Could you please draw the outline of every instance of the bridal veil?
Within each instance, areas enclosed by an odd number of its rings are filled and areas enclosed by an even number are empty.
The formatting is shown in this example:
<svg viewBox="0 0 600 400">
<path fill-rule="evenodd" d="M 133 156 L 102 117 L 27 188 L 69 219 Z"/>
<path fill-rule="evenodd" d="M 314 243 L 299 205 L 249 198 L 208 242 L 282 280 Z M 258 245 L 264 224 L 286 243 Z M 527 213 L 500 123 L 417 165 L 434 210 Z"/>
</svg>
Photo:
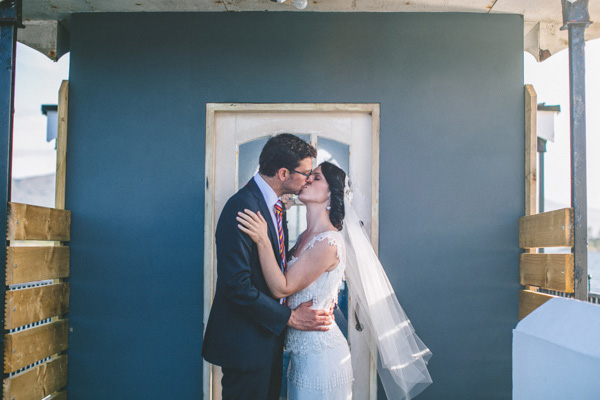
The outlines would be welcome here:
<svg viewBox="0 0 600 400">
<path fill-rule="evenodd" d="M 377 369 L 388 399 L 409 399 L 417 395 L 433 382 L 426 367 L 432 353 L 419 338 L 397 299 L 395 293 L 362 225 L 351 204 L 352 196 L 347 177 L 344 199 L 345 212 L 344 225 L 342 231 L 346 244 L 346 279 L 348 283 L 351 309 L 357 310 L 357 317 L 366 329 L 363 335 L 367 341 L 372 355 L 377 363 Z"/>
</svg>

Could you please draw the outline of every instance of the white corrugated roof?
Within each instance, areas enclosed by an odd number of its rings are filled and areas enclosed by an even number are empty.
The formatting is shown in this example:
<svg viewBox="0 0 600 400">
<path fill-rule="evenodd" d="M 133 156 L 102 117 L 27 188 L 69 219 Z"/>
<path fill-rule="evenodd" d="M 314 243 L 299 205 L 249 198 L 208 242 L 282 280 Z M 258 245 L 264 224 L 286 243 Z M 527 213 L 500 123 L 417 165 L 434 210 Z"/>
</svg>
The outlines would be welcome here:
<svg viewBox="0 0 600 400">
<path fill-rule="evenodd" d="M 51 0 L 28 0 L 23 2 L 23 16 L 25 25 L 33 29 L 23 30 L 19 40 L 45 53 L 51 57 L 56 49 L 56 35 L 60 28 L 58 22 L 68 27 L 71 13 L 86 12 L 184 12 L 189 11 L 224 12 L 229 11 L 346 12 L 459 12 L 520 14 L 524 16 L 525 26 L 525 50 L 530 52 L 539 60 L 568 47 L 567 32 L 558 30 L 562 25 L 562 9 L 560 0 L 309 0 L 306 10 L 297 10 L 288 4 L 275 3 L 268 0 Z M 600 17 L 600 0 L 590 0 L 589 4 L 590 20 Z M 600 37 L 600 20 L 586 30 L 586 40 Z"/>
</svg>

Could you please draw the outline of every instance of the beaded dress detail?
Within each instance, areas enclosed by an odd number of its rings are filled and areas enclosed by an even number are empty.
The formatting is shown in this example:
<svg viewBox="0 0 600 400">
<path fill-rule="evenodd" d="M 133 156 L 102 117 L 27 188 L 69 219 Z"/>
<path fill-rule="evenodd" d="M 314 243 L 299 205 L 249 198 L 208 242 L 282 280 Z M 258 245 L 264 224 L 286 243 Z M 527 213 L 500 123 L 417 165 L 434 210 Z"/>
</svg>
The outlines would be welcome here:
<svg viewBox="0 0 600 400">
<path fill-rule="evenodd" d="M 290 351 L 290 365 L 288 371 L 288 399 L 293 400 L 316 399 L 343 400 L 351 399 L 353 377 L 348 343 L 335 322 L 326 332 L 300 331 L 288 327 L 285 343 L 286 350 Z M 338 266 L 330 272 L 325 272 L 304 289 L 288 297 L 288 307 L 294 309 L 304 302 L 312 300 L 314 309 L 328 309 L 337 298 L 339 289 L 344 276 L 345 264 L 345 255 L 343 235 L 336 231 L 328 231 L 316 235 L 302 251 L 310 251 L 317 241 L 321 242 L 327 240 L 328 244 L 337 247 Z M 293 256 L 288 263 L 288 269 L 293 267 L 294 262 L 299 258 Z"/>
</svg>

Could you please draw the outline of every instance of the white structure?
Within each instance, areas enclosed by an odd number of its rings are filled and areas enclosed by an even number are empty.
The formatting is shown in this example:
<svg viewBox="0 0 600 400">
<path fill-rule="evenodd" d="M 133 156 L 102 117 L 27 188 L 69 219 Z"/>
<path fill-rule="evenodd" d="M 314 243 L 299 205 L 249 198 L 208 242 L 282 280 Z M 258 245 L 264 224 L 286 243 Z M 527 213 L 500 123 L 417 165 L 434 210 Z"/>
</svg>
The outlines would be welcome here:
<svg viewBox="0 0 600 400">
<path fill-rule="evenodd" d="M 544 104 L 546 103 L 542 103 L 537 105 L 537 137 L 543 139 L 547 141 L 554 142 L 555 136 L 555 121 L 556 117 L 560 112 L 560 106 L 558 105 L 548 106 Z"/>
<path fill-rule="evenodd" d="M 49 142 L 52 140 L 57 138 L 58 116 L 58 105 L 42 105 L 42 112 L 47 118 L 47 134 L 46 141 Z"/>
<path fill-rule="evenodd" d="M 600 341 L 597 336 L 600 329 L 600 307 L 589 303 L 563 298 L 555 298 L 548 301 L 521 321 L 513 331 L 513 400 L 560 399 L 572 399 L 583 400 L 600 399 Z"/>
</svg>

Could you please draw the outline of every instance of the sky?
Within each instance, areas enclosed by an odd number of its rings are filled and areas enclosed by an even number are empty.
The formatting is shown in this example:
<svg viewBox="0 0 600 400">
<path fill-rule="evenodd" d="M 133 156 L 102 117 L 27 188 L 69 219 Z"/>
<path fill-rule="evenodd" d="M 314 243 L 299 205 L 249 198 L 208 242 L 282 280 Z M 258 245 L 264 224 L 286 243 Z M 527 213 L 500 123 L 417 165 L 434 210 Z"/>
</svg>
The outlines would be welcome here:
<svg viewBox="0 0 600 400">
<path fill-rule="evenodd" d="M 566 205 L 570 205 L 570 175 L 569 88 L 568 50 L 563 50 L 541 63 L 536 62 L 532 55 L 524 52 L 524 83 L 532 84 L 537 94 L 538 103 L 544 102 L 548 105 L 560 105 L 561 111 L 555 121 L 555 143 L 547 143 L 547 152 L 545 156 L 545 190 L 546 198 L 554 202 Z M 587 174 L 588 208 L 600 209 L 600 39 L 586 42 L 586 118 L 587 134 L 586 138 L 587 154 Z"/>
<path fill-rule="evenodd" d="M 58 93 L 62 80 L 68 79 L 69 67 L 69 54 L 65 55 L 57 62 L 53 62 L 41 53 L 18 42 L 17 47 L 15 82 L 15 106 L 13 144 L 13 178 L 19 179 L 25 177 L 54 173 L 56 166 L 55 141 L 46 142 L 46 118 L 41 111 L 42 104 L 57 104 L 58 98 Z"/>
<path fill-rule="evenodd" d="M 55 169 L 55 159 L 54 142 L 46 143 L 46 118 L 41 112 L 41 104 L 57 104 L 59 86 L 63 79 L 68 79 L 69 63 L 69 54 L 64 55 L 58 62 L 53 62 L 40 53 L 19 43 L 17 47 L 14 133 L 13 146 L 13 177 L 18 178 L 53 173 Z M 568 206 L 570 202 L 570 164 L 568 55 L 567 50 L 563 50 L 540 64 L 529 53 L 524 53 L 524 83 L 532 84 L 536 90 L 538 103 L 544 102 L 548 105 L 560 105 L 561 112 L 556 119 L 556 134 L 554 143 L 548 143 L 545 159 L 546 189 L 545 196 L 548 201 L 561 206 Z M 586 90 L 587 112 L 587 165 L 588 207 L 600 210 L 600 72 L 600 39 L 586 42 Z"/>
</svg>

